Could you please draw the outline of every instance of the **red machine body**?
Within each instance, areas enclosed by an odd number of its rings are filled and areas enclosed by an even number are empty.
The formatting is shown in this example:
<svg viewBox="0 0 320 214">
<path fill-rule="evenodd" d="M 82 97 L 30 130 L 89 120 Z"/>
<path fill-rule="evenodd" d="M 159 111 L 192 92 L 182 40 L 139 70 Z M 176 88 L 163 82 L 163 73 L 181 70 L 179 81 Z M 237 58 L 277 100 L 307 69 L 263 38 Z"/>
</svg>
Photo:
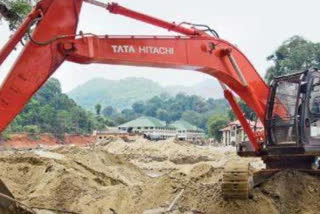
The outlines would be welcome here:
<svg viewBox="0 0 320 214">
<path fill-rule="evenodd" d="M 33 22 L 37 21 L 37 26 L 33 33 L 0 89 L 0 133 L 8 125 L 23 108 L 32 96 L 58 68 L 65 60 L 83 64 L 96 63 L 130 65 L 194 70 L 208 74 L 218 79 L 223 87 L 227 98 L 245 130 L 255 151 L 259 151 L 260 147 L 258 141 L 262 133 L 255 133 L 251 128 L 240 109 L 230 89 L 246 102 L 251 109 L 256 112 L 259 119 L 264 122 L 266 113 L 269 88 L 243 53 L 232 44 L 197 28 L 188 28 L 127 9 L 114 3 L 108 5 L 92 0 L 85 1 L 107 9 L 112 13 L 119 14 L 182 34 L 181 36 L 112 36 L 108 35 L 98 36 L 90 34 L 84 34 L 76 35 L 79 16 L 83 0 L 41 0 L 13 37 L 8 42 L 0 53 L 0 65 L 27 31 Z M 286 115 L 286 109 L 280 107 L 277 111 L 279 115 Z"/>
</svg>

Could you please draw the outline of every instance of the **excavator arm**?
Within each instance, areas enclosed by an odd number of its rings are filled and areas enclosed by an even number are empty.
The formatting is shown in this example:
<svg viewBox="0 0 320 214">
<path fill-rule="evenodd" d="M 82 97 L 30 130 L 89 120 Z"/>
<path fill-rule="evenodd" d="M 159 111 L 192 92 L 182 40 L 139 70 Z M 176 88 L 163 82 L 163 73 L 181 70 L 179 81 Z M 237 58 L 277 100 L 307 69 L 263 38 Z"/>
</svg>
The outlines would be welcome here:
<svg viewBox="0 0 320 214">
<path fill-rule="evenodd" d="M 57 41 L 46 45 L 38 45 L 32 42 L 28 42 L 7 76 L 0 88 L 0 133 L 8 125 L 23 108 L 28 101 L 32 96 L 46 81 L 63 62 L 66 57 L 58 51 Z M 9 40 L 0 53 L 0 66 L 19 41 L 29 29 L 33 21 L 41 18 L 33 34 L 33 38 L 37 40 L 47 40 L 58 35 L 70 35 L 75 34 L 82 1 L 68 0 L 69 1 L 61 0 L 44 0 L 38 3 L 38 4 L 11 39 Z"/>
<path fill-rule="evenodd" d="M 105 36 L 101 37 L 97 36 L 81 36 L 78 38 L 61 42 L 59 47 L 61 52 L 67 57 L 66 60 L 82 64 L 94 63 L 113 64 L 154 67 L 169 68 L 192 70 L 206 73 L 216 78 L 238 94 L 258 115 L 263 121 L 266 107 L 268 88 L 245 56 L 237 49 L 226 41 L 208 37 L 164 37 L 130 36 Z M 239 69 L 240 76 L 235 70 Z M 237 65 L 235 68 L 232 59 Z"/>
<path fill-rule="evenodd" d="M 198 29 L 194 27 L 188 28 L 161 20 L 123 7 L 116 4 L 106 4 L 93 0 L 84 1 L 107 9 L 112 13 L 119 14 L 182 34 L 184 36 L 98 36 L 90 34 L 82 34 L 76 35 L 78 20 L 83 0 L 41 0 L 15 34 L 8 42 L 0 53 L 0 66 L 18 42 L 29 29 L 32 24 L 38 23 L 27 44 L 0 88 L 0 133 L 8 125 L 23 108 L 32 96 L 58 68 L 65 60 L 83 64 L 96 63 L 130 65 L 193 70 L 208 74 L 218 79 L 225 91 L 225 95 L 239 119 L 256 151 L 259 150 L 258 139 L 248 123 L 236 102 L 234 97 L 229 89 L 233 91 L 246 102 L 251 109 L 256 112 L 259 119 L 264 122 L 266 112 L 269 89 L 245 55 L 237 48 L 228 42 L 218 38 L 217 34 L 210 35 L 207 31 Z M 279 114 L 285 114 L 285 110 L 279 110 Z"/>
</svg>

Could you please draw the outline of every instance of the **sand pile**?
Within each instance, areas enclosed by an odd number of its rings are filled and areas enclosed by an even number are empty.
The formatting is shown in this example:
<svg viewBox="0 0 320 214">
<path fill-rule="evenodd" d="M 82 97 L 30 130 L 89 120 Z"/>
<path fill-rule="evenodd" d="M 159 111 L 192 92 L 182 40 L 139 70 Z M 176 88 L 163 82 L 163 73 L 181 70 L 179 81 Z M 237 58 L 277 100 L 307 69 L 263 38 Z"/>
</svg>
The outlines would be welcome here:
<svg viewBox="0 0 320 214">
<path fill-rule="evenodd" d="M 236 156 L 235 149 L 234 147 L 221 147 L 199 146 L 184 142 L 175 142 L 174 140 L 170 139 L 162 141 L 149 141 L 142 138 L 137 138 L 134 143 L 128 143 L 120 139 L 115 140 L 107 144 L 104 149 L 109 152 L 120 156 L 134 164 L 145 171 L 157 173 L 163 173 L 184 168 L 190 168 L 192 165 L 203 162 L 209 162 L 217 168 L 223 167 L 227 160 Z"/>
<path fill-rule="evenodd" d="M 217 183 L 212 183 L 202 184 L 190 182 L 179 204 L 182 210 L 199 210 L 205 213 L 213 213 L 218 214 L 223 213 L 258 214 L 274 214 L 281 213 L 285 214 L 289 213 L 314 214 L 319 213 L 320 204 L 316 202 L 320 197 L 320 188 L 319 186 L 320 178 L 294 171 L 284 171 L 279 173 L 262 185 L 254 189 L 254 197 L 246 201 L 236 200 L 222 200 L 219 182 Z"/>
<path fill-rule="evenodd" d="M 126 191 L 130 191 L 129 189 L 147 182 L 148 178 L 143 172 L 133 165 L 111 154 L 98 150 L 91 150 L 72 147 L 69 149 L 63 149 L 60 153 L 44 151 L 13 152 L 9 152 L 1 154 L 0 163 L 0 177 L 7 185 L 17 199 L 31 206 L 71 210 L 83 213 L 105 213 L 96 210 L 102 209 L 98 205 L 112 208 L 116 201 L 122 203 L 126 206 L 130 206 L 126 201 Z M 134 207 L 133 200 L 131 205 Z"/>
<path fill-rule="evenodd" d="M 127 143 L 120 139 L 103 146 L 99 146 L 79 148 L 71 146 L 52 148 L 42 148 L 24 151 L 10 150 L 0 152 L 0 178 L 5 182 L 16 198 L 29 206 L 51 208 L 62 210 L 67 210 L 83 214 L 120 214 L 159 213 L 155 210 L 167 210 L 177 196 L 181 193 L 173 205 L 171 211 L 161 213 L 205 213 L 209 214 L 236 213 L 250 214 L 269 213 L 273 214 L 280 213 L 318 213 L 320 206 L 317 202 L 320 198 L 320 178 L 295 171 L 283 171 L 254 189 L 254 197 L 246 201 L 227 201 L 222 198 L 221 191 L 222 167 L 226 161 L 236 156 L 233 148 L 202 147 L 178 143 L 172 141 L 154 142 L 138 139 L 134 142 Z M 260 159 L 249 159 L 260 167 Z"/>
<path fill-rule="evenodd" d="M 176 164 L 191 164 L 203 161 L 215 161 L 221 158 L 221 151 L 214 154 L 206 147 L 197 146 L 186 142 L 176 143 L 171 139 L 166 140 L 162 141 L 150 141 L 143 138 L 139 138 L 133 143 L 126 143 L 121 138 L 108 144 L 105 148 L 110 152 L 116 154 L 123 155 L 129 159 L 138 159 L 142 162 L 157 161 L 164 161 L 168 160 Z M 228 152 L 229 152 L 235 149 L 229 148 Z"/>
</svg>

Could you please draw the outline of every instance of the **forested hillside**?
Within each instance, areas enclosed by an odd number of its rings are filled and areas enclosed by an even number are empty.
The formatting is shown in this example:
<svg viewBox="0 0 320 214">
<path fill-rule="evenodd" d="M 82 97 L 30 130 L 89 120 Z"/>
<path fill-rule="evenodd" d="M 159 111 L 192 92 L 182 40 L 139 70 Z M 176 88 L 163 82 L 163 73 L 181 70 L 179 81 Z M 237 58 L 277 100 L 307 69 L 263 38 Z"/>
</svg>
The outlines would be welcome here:
<svg viewBox="0 0 320 214">
<path fill-rule="evenodd" d="M 223 98 L 223 93 L 221 87 L 215 79 L 211 78 L 189 87 L 187 86 L 175 86 L 163 87 L 157 83 L 149 79 L 141 78 L 131 78 L 133 77 L 120 80 L 111 80 L 100 78 L 90 80 L 84 84 L 77 87 L 68 93 L 69 96 L 76 101 L 79 105 L 88 110 L 94 110 L 94 106 L 99 103 L 103 106 L 110 106 L 122 110 L 126 108 L 130 108 L 132 104 L 138 101 L 146 101 L 151 98 L 166 93 L 172 96 L 182 93 L 189 95 L 195 95 L 207 98 Z"/>
<path fill-rule="evenodd" d="M 139 101 L 134 103 L 131 108 L 123 109 L 125 110 L 119 111 L 111 106 L 102 107 L 101 114 L 109 121 L 110 125 L 117 125 L 136 118 L 142 115 L 150 116 L 155 117 L 168 123 L 178 120 L 182 119 L 187 121 L 207 131 L 207 123 L 209 118 L 213 116 L 220 115 L 227 115 L 228 113 L 229 107 L 225 99 L 205 99 L 201 97 L 193 95 L 189 95 L 179 94 L 175 96 L 170 96 L 166 94 L 162 94 L 162 95 L 154 97 L 146 101 Z"/>
<path fill-rule="evenodd" d="M 32 134 L 43 133 L 50 133 L 59 138 L 63 138 L 65 133 L 82 134 L 91 133 L 95 129 L 103 129 L 106 125 L 111 126 L 115 126 L 143 115 L 155 117 L 168 123 L 177 120 L 183 119 L 207 131 L 207 126 L 208 118 L 214 115 L 226 115 L 229 108 L 227 102 L 223 99 L 206 99 L 198 96 L 179 94 L 175 96 L 170 96 L 166 94 L 162 94 L 158 96 L 154 96 L 146 101 L 138 101 L 133 103 L 131 107 L 120 110 L 113 106 L 96 105 L 96 112 L 86 111 L 67 95 L 62 93 L 60 83 L 57 79 L 51 78 L 33 97 L 7 129 L 6 132 L 27 132 Z M 136 83 L 132 80 L 132 86 Z M 88 97 L 92 96 L 88 93 Z"/>
<path fill-rule="evenodd" d="M 102 120 L 93 113 L 86 111 L 79 106 L 71 99 L 67 95 L 62 93 L 60 83 L 57 79 L 51 78 L 33 97 L 25 107 L 21 113 L 17 116 L 13 123 L 7 128 L 6 132 L 21 132 L 38 133 L 43 132 L 52 133 L 57 137 L 62 137 L 66 133 L 79 133 L 77 134 L 91 133 L 94 129 L 103 127 L 104 125 Z"/>
<path fill-rule="evenodd" d="M 121 80 L 109 80 L 100 78 L 90 80 L 84 84 L 79 86 L 67 94 L 79 104 L 79 105 L 88 110 L 94 110 L 94 106 L 99 103 L 103 106 L 111 105 L 115 108 L 119 109 L 123 109 L 131 106 L 135 101 L 140 100 L 144 101 L 162 93 L 163 93 L 163 88 L 159 84 L 147 79 L 141 78 L 128 78 Z"/>
</svg>

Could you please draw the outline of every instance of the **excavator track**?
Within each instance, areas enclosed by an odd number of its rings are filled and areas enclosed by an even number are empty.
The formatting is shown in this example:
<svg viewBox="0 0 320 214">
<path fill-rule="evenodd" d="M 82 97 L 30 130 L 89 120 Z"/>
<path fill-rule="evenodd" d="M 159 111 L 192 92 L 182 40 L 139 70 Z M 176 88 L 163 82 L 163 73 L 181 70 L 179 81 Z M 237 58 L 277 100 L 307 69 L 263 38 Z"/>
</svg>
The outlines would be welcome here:
<svg viewBox="0 0 320 214">
<path fill-rule="evenodd" d="M 236 160 L 232 160 L 228 162 L 225 166 L 224 171 L 222 185 L 222 192 L 224 199 L 240 199 L 244 200 L 249 198 L 252 187 L 252 176 L 250 172 L 249 165 L 249 163 L 243 160 L 238 159 Z"/>
</svg>

